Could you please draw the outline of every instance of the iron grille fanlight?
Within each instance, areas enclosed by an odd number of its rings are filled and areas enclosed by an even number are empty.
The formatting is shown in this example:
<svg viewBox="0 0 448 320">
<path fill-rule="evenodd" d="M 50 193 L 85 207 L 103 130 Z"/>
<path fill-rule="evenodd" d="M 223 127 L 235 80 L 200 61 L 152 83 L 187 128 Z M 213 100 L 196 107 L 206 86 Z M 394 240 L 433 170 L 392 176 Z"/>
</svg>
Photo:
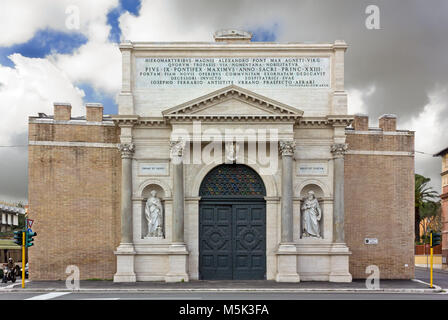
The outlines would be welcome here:
<svg viewBox="0 0 448 320">
<path fill-rule="evenodd" d="M 265 191 L 264 184 L 259 175 L 251 168 L 245 165 L 239 164 L 224 164 L 216 167 L 207 174 L 202 183 L 200 189 L 200 196 L 207 196 L 265 196 Z"/>
</svg>

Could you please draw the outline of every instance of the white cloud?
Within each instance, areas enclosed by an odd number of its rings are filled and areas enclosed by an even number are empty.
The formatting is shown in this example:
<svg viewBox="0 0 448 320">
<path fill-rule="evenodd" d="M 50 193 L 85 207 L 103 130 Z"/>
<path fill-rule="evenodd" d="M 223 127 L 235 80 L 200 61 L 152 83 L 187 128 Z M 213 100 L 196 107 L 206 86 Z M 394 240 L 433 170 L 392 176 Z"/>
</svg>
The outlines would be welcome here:
<svg viewBox="0 0 448 320">
<path fill-rule="evenodd" d="M 448 96 L 448 87 L 437 87 L 428 94 L 429 102 L 418 115 L 414 116 L 410 120 L 403 124 L 403 127 L 416 131 L 416 135 L 415 142 L 416 150 L 424 152 L 433 153 L 448 146 L 447 133 L 445 129 L 446 125 L 442 113 L 448 111 L 448 102 L 446 99 Z"/>
<path fill-rule="evenodd" d="M 15 201 L 26 201 L 27 187 L 27 147 L 19 147 L 27 144 L 28 117 L 41 112 L 53 115 L 53 102 L 70 102 L 72 106 L 72 114 L 76 115 L 85 114 L 82 104 L 84 92 L 74 86 L 66 74 L 46 59 L 24 57 L 19 54 L 14 54 L 9 57 L 15 64 L 15 68 L 0 66 L 0 145 L 13 145 L 17 147 L 0 148 L 0 200 Z"/>
<path fill-rule="evenodd" d="M 15 68 L 0 66 L 0 144 L 8 144 L 15 135 L 23 134 L 27 129 L 27 124 L 28 116 L 33 115 L 37 115 L 37 112 L 44 112 L 49 114 L 53 114 L 53 102 L 70 102 L 72 105 L 72 114 L 78 114 L 85 113 L 82 109 L 82 99 L 85 93 L 74 86 L 66 74 L 46 59 L 24 57 L 19 54 L 14 54 L 9 57 L 15 64 Z"/>
<path fill-rule="evenodd" d="M 142 0 L 139 15 L 135 16 L 127 12 L 119 18 L 123 39 L 134 41 L 152 41 L 159 42 L 182 41 L 214 41 L 213 34 L 216 30 L 232 28 L 247 30 L 262 27 L 268 29 L 277 23 L 289 20 L 295 21 L 295 15 L 286 13 L 290 2 L 282 8 L 276 3 L 269 1 L 249 1 L 234 0 L 230 1 L 202 1 L 194 0 L 190 1 Z"/>
<path fill-rule="evenodd" d="M 176 19 L 177 12 L 173 12 L 168 1 L 162 0 L 153 0 L 149 1 L 142 1 L 141 9 L 138 16 L 134 16 L 126 11 L 120 18 L 120 26 L 124 39 L 135 41 L 159 41 L 163 42 L 170 41 L 212 41 L 212 29 L 203 24 L 196 27 L 192 26 L 187 27 Z"/>
<path fill-rule="evenodd" d="M 376 90 L 375 84 L 363 89 L 352 88 L 354 89 L 347 89 L 348 97 L 348 113 L 351 114 L 355 114 L 359 113 L 363 114 L 367 114 L 368 112 L 366 103 L 364 102 L 366 98 L 372 95 Z"/>
<path fill-rule="evenodd" d="M 80 30 L 75 30 L 87 36 L 88 42 L 70 54 L 52 53 L 45 58 L 29 58 L 16 53 L 9 57 L 16 65 L 12 68 L 0 65 L 0 145 L 21 145 L 27 143 L 28 116 L 42 112 L 53 115 L 53 102 L 68 102 L 72 104 L 72 115 L 85 115 L 83 104 L 84 92 L 76 87 L 76 83 L 83 82 L 111 94 L 118 93 L 121 79 L 121 56 L 117 46 L 108 41 L 110 27 L 107 23 L 107 13 L 118 4 L 118 0 L 32 0 L 2 0 L 2 7 L 0 11 L 0 28 L 3 32 L 0 37 L 0 46 L 9 46 L 30 40 L 38 30 L 48 28 L 65 32 L 70 32 L 65 23 L 68 16 L 65 11 L 69 5 L 78 6 L 80 15 Z M 23 199 L 26 195 L 26 148 L 0 148 L 0 181 L 10 181 L 10 184 L 0 184 L 0 198 Z"/>
<path fill-rule="evenodd" d="M 76 31 L 80 32 L 88 38 L 88 42 L 77 49 L 71 54 L 63 54 L 53 53 L 46 57 L 65 73 L 73 83 L 89 83 L 95 88 L 114 95 L 119 91 L 121 76 L 121 55 L 116 45 L 107 41 L 111 27 L 107 23 L 107 13 L 119 4 L 117 0 L 60 0 L 56 1 L 50 0 L 2 0 L 2 10 L 0 10 L 0 30 L 8 30 L 8 32 L 3 32 L 0 38 L 0 46 L 9 46 L 13 44 L 27 42 L 39 30 L 47 27 L 65 32 Z M 69 16 L 66 12 L 68 6 L 77 6 L 79 10 L 80 30 L 68 30 L 65 23 Z"/>
<path fill-rule="evenodd" d="M 428 94 L 429 101 L 420 113 L 401 125 L 399 126 L 416 132 L 415 133 L 415 150 L 417 151 L 415 155 L 415 172 L 431 178 L 431 186 L 439 193 L 441 189 L 440 170 L 441 172 L 441 158 L 432 156 L 432 155 L 448 146 L 448 133 L 446 129 L 445 118 L 443 114 L 448 110 L 448 87 L 444 87 L 438 86 Z"/>
<path fill-rule="evenodd" d="M 105 16 L 110 9 L 118 5 L 118 0 L 60 0 L 56 1 L 52 0 L 2 0 L 0 15 L 0 29 L 2 33 L 0 37 L 0 46 L 9 46 L 30 40 L 37 30 L 49 28 L 66 32 L 74 31 L 78 31 L 89 36 L 89 31 L 94 24 L 100 19 Z M 65 24 L 70 15 L 66 13 L 66 8 L 73 5 L 79 8 L 80 30 L 69 30 Z"/>
<path fill-rule="evenodd" d="M 57 65 L 60 69 L 65 71 L 71 80 L 75 83 L 89 83 L 97 89 L 103 90 L 108 93 L 114 95 L 118 93 L 121 85 L 121 54 L 116 44 L 111 43 L 104 41 L 90 41 L 79 48 L 71 55 L 65 54 L 54 54 L 48 58 Z"/>
</svg>

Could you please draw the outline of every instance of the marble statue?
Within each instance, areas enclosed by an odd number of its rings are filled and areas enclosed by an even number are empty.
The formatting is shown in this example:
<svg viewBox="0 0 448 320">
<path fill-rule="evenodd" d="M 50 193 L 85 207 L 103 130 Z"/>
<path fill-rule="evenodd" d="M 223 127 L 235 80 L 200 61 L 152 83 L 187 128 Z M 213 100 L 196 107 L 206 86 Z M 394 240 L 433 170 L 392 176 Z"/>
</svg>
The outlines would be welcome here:
<svg viewBox="0 0 448 320">
<path fill-rule="evenodd" d="M 163 207 L 160 198 L 156 197 L 157 193 L 154 189 L 150 192 L 151 196 L 147 200 L 145 208 L 145 215 L 148 225 L 148 232 L 147 237 L 163 237 Z"/>
<path fill-rule="evenodd" d="M 313 191 L 309 191 L 307 197 L 303 200 L 303 204 L 301 208 L 302 210 L 302 231 L 303 229 L 302 237 L 312 237 L 321 238 L 320 232 L 319 221 L 321 220 L 322 212 L 319 204 L 315 196 Z"/>
</svg>

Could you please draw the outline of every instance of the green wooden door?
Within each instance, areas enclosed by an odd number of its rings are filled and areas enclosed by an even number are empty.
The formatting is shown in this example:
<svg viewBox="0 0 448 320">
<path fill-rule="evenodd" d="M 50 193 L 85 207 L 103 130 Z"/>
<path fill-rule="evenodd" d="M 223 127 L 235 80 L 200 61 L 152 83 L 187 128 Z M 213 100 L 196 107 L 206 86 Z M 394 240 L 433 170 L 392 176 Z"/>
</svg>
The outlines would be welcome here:
<svg viewBox="0 0 448 320">
<path fill-rule="evenodd" d="M 238 279 L 242 280 L 259 279 L 265 279 L 266 269 L 266 207 L 264 202 L 233 202 L 229 199 L 224 202 L 203 201 L 200 205 L 199 246 L 199 266 L 200 278 L 206 280 L 213 280 Z"/>
</svg>

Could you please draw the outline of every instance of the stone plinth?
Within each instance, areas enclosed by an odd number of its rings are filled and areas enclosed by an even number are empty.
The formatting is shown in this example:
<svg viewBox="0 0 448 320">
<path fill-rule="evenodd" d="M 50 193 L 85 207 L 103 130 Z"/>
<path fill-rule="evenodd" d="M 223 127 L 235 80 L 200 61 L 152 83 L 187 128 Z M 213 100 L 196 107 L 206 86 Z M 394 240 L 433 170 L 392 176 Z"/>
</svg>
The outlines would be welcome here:
<svg viewBox="0 0 448 320">
<path fill-rule="evenodd" d="M 122 242 L 115 252 L 114 251 L 117 261 L 117 271 L 113 279 L 114 282 L 136 282 L 136 276 L 134 270 L 134 257 L 136 253 L 132 244 L 123 244 Z"/>
<path fill-rule="evenodd" d="M 278 270 L 276 277 L 276 282 L 300 282 L 300 277 L 297 271 L 297 250 L 295 244 L 280 244 L 277 252 Z"/>
<path fill-rule="evenodd" d="M 165 282 L 185 282 L 189 281 L 188 268 L 188 260 L 189 252 L 188 252 L 185 244 L 180 243 L 178 244 L 171 244 L 169 251 L 169 271 L 165 277 Z"/>
</svg>

